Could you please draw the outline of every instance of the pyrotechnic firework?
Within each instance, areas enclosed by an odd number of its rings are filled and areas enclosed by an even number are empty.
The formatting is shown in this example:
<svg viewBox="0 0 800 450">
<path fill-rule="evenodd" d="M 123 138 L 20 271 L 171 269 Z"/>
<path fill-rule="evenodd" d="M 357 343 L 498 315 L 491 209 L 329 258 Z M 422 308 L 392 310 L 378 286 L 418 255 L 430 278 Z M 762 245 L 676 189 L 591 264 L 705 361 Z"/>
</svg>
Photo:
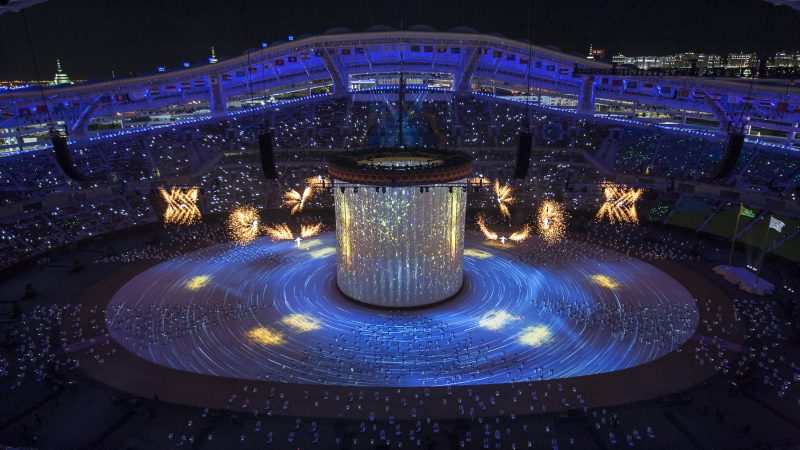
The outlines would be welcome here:
<svg viewBox="0 0 800 450">
<path fill-rule="evenodd" d="M 271 226 L 264 226 L 264 231 L 271 237 L 273 241 L 286 240 L 293 240 L 294 238 L 293 234 L 287 224 L 283 223 L 284 224 L 278 224 Z"/>
<path fill-rule="evenodd" d="M 548 245 L 551 245 L 560 242 L 564 237 L 566 233 L 566 221 L 568 217 L 564 210 L 563 206 L 557 202 L 550 200 L 545 200 L 539 207 L 537 218 L 538 232 Z"/>
<path fill-rule="evenodd" d="M 311 186 L 307 186 L 304 190 L 302 194 L 297 191 L 293 189 L 288 191 L 284 195 L 284 205 L 289 206 L 292 215 L 302 211 L 307 200 L 309 200 L 313 194 L 313 190 Z"/>
<path fill-rule="evenodd" d="M 498 240 L 498 234 L 488 229 L 485 222 L 485 218 L 482 216 L 477 217 L 477 224 L 479 228 L 487 240 Z"/>
<path fill-rule="evenodd" d="M 511 234 L 508 239 L 514 242 L 521 242 L 527 239 L 531 232 L 531 228 L 527 223 L 522 229 Z"/>
<path fill-rule="evenodd" d="M 318 234 L 321 230 L 323 226 L 323 223 L 319 223 L 314 225 L 301 225 L 300 237 L 304 239 L 312 237 Z"/>
<path fill-rule="evenodd" d="M 245 245 L 255 240 L 259 233 L 259 226 L 260 220 L 258 212 L 253 206 L 247 205 L 235 208 L 230 214 L 227 221 L 228 232 L 232 239 L 241 245 Z"/>
<path fill-rule="evenodd" d="M 629 187 L 606 182 L 601 185 L 605 197 L 605 201 L 599 210 L 595 219 L 599 221 L 605 218 L 611 223 L 638 223 L 638 217 L 636 209 L 636 203 L 642 194 L 643 189 Z"/>
<path fill-rule="evenodd" d="M 160 194 L 166 203 L 166 208 L 163 218 L 164 223 L 183 225 L 190 224 L 201 220 L 201 214 L 197 204 L 199 193 L 198 187 L 183 188 L 175 187 L 168 191 L 163 188 L 159 188 Z"/>
<path fill-rule="evenodd" d="M 498 202 L 501 213 L 506 217 L 510 217 L 510 212 L 507 206 L 514 203 L 515 199 L 512 195 L 512 189 L 510 185 L 506 182 L 503 186 L 500 185 L 499 179 L 496 179 L 494 185 L 494 193 Z"/>
<path fill-rule="evenodd" d="M 322 175 L 318 175 L 318 176 L 306 178 L 305 183 L 314 190 L 318 190 L 325 189 L 331 186 L 331 180 L 327 177 L 323 177 Z"/>
<path fill-rule="evenodd" d="M 477 225 L 487 240 L 500 240 L 504 245 L 506 238 L 504 237 L 500 237 L 498 233 L 489 229 L 483 216 L 478 216 L 477 221 Z M 510 235 L 507 239 L 514 242 L 521 242 L 527 239 L 531 232 L 531 227 L 526 224 L 521 230 L 513 232 Z"/>
</svg>

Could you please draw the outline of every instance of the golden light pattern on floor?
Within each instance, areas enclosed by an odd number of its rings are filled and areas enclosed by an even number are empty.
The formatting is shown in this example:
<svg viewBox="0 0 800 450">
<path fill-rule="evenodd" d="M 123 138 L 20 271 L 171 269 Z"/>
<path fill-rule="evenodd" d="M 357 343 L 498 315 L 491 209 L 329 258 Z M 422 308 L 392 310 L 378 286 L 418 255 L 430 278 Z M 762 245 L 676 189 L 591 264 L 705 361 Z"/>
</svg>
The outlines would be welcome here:
<svg viewBox="0 0 800 450">
<path fill-rule="evenodd" d="M 298 333 L 314 331 L 321 328 L 321 321 L 307 314 L 293 313 L 295 314 L 290 314 L 281 318 L 280 322 Z"/>
<path fill-rule="evenodd" d="M 323 242 L 319 239 L 311 239 L 309 240 L 304 240 L 301 245 L 301 248 L 308 250 L 309 249 L 323 245 Z"/>
<path fill-rule="evenodd" d="M 195 276 L 189 279 L 185 284 L 186 289 L 193 290 L 197 290 L 201 289 L 207 285 L 210 281 L 211 277 L 207 275 L 198 275 L 200 276 Z"/>
<path fill-rule="evenodd" d="M 501 311 L 490 311 L 483 315 L 479 321 L 479 326 L 488 330 L 497 331 L 513 320 L 514 320 L 514 316 L 505 311 L 499 310 Z"/>
<path fill-rule="evenodd" d="M 566 223 L 568 216 L 561 204 L 552 200 L 544 200 L 540 206 L 537 213 L 537 223 L 538 233 L 548 245 L 556 244 L 565 238 L 566 231 Z"/>
<path fill-rule="evenodd" d="M 494 193 L 499 206 L 501 212 L 506 218 L 510 218 L 510 212 L 508 205 L 515 203 L 515 199 L 512 195 L 512 189 L 508 182 L 501 186 L 499 179 L 496 179 L 494 185 Z"/>
<path fill-rule="evenodd" d="M 590 278 L 593 282 L 599 286 L 613 290 L 619 288 L 621 284 L 612 278 L 606 275 L 602 274 L 595 274 L 590 276 Z"/>
<path fill-rule="evenodd" d="M 638 224 L 639 221 L 636 209 L 636 203 L 643 193 L 643 189 L 630 187 L 607 182 L 600 184 L 605 197 L 605 201 L 598 211 L 596 218 L 597 222 L 606 218 L 610 223 L 629 223 Z"/>
<path fill-rule="evenodd" d="M 252 342 L 267 346 L 274 346 L 284 344 L 284 339 L 283 334 L 271 329 L 263 327 L 258 327 L 252 329 L 247 332 L 247 336 Z"/>
<path fill-rule="evenodd" d="M 510 241 L 505 238 L 501 237 L 502 241 L 498 240 L 486 241 L 484 245 L 495 248 L 507 250 L 513 248 L 512 241 Z"/>
<path fill-rule="evenodd" d="M 493 255 L 490 253 L 482 250 L 471 248 L 467 249 L 465 249 L 464 254 L 466 256 L 480 259 L 484 259 L 491 258 Z"/>
<path fill-rule="evenodd" d="M 332 385 L 372 389 L 523 382 L 529 379 L 556 379 L 622 370 L 657 359 L 677 349 L 693 336 L 699 324 L 694 296 L 669 275 L 644 262 L 588 242 L 575 244 L 577 251 L 569 257 L 539 248 L 538 235 L 504 252 L 489 248 L 479 233 L 471 233 L 465 249 L 478 249 L 492 253 L 489 259 L 464 258 L 466 283 L 456 298 L 441 306 L 399 314 L 394 310 L 355 307 L 335 287 L 336 256 L 314 260 L 304 247 L 336 247 L 336 233 L 328 232 L 296 244 L 290 240 L 272 243 L 266 235 L 247 247 L 222 243 L 159 263 L 135 276 L 115 293 L 105 309 L 110 336 L 123 348 L 154 364 L 185 372 L 242 379 Z M 209 305 L 219 304 L 224 296 L 237 314 L 221 326 L 192 326 L 206 319 Z M 289 314 L 304 314 L 320 321 L 320 329 L 301 333 L 280 321 Z M 163 333 L 175 330 L 175 324 L 157 312 L 182 311 L 190 320 L 183 332 L 164 343 Z M 646 323 L 680 316 L 667 340 L 659 327 L 631 326 L 634 322 Z M 602 273 L 622 284 L 617 291 L 597 286 L 589 276 Z M 197 292 L 186 289 L 186 282 L 198 274 L 211 277 L 207 285 Z M 488 367 L 514 355 L 518 357 L 511 379 L 506 371 Z M 445 329 L 448 337 L 428 345 L 430 330 Z M 588 325 L 607 315 L 623 315 L 602 326 Z M 483 324 L 500 330 L 479 327 L 479 320 L 490 311 L 507 313 L 487 315 Z M 299 318 L 299 329 L 307 329 L 307 320 Z M 568 315 L 579 308 L 588 314 Z M 143 320 L 141 311 L 155 311 Z M 302 366 L 297 361 L 309 354 Z M 525 256 L 536 251 L 535 259 Z M 380 344 L 392 341 L 390 348 Z M 348 334 L 343 346 L 342 333 Z M 398 364 L 398 355 L 406 357 Z"/>
<path fill-rule="evenodd" d="M 283 223 L 270 226 L 264 226 L 265 232 L 271 237 L 273 241 L 286 240 L 293 240 L 294 238 L 292 231 L 289 228 L 287 224 Z"/>
<path fill-rule="evenodd" d="M 534 347 L 540 346 L 549 342 L 552 338 L 552 334 L 548 327 L 543 325 L 539 325 L 537 326 L 530 326 L 524 329 L 519 338 L 519 342 L 522 344 Z"/>
<path fill-rule="evenodd" d="M 168 191 L 163 188 L 159 188 L 159 192 L 161 196 L 166 203 L 166 208 L 163 217 L 163 222 L 167 224 L 186 225 L 201 221 L 201 213 L 197 205 L 197 201 L 199 196 L 199 189 L 195 187 L 186 188 L 174 187 Z"/>
<path fill-rule="evenodd" d="M 244 205 L 236 208 L 231 212 L 227 220 L 228 233 L 234 241 L 241 245 L 247 245 L 258 237 L 260 228 L 260 219 L 258 211 L 252 205 Z"/>
<path fill-rule="evenodd" d="M 304 189 L 302 194 L 292 188 L 284 194 L 284 199 L 283 204 L 290 208 L 290 213 L 293 215 L 302 211 L 306 202 L 310 199 L 313 193 L 312 186 L 308 186 Z"/>
<path fill-rule="evenodd" d="M 311 250 L 308 253 L 311 257 L 317 259 L 327 257 L 336 254 L 336 248 L 331 246 L 322 247 L 317 249 Z"/>
</svg>

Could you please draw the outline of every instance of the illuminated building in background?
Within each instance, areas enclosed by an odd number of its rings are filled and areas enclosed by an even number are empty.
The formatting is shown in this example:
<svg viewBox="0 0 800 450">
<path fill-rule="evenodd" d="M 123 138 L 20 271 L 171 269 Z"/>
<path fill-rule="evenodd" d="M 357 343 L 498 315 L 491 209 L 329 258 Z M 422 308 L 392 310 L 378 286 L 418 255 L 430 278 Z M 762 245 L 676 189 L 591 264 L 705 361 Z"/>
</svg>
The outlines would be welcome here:
<svg viewBox="0 0 800 450">
<path fill-rule="evenodd" d="M 640 69 L 645 69 L 657 67 L 662 67 L 661 57 L 655 56 L 635 56 L 631 57 L 619 54 L 612 57 L 612 62 L 621 65 L 633 65 Z"/>
<path fill-rule="evenodd" d="M 800 67 L 800 51 L 794 53 L 794 54 L 783 51 L 776 53 L 772 61 L 771 60 L 771 65 L 775 67 Z"/>
<path fill-rule="evenodd" d="M 360 302 L 394 308 L 411 307 L 430 304 L 449 298 L 460 290 L 463 283 L 463 248 L 466 199 L 466 180 L 472 173 L 472 157 L 460 152 L 442 151 L 371 152 L 343 153 L 329 160 L 328 169 L 334 184 L 337 244 L 337 285 L 344 294 Z"/>
<path fill-rule="evenodd" d="M 759 61 L 757 55 L 753 53 L 729 53 L 727 57 L 726 64 L 726 68 L 746 68 L 750 67 L 754 68 L 759 66 Z"/>
<path fill-rule="evenodd" d="M 670 69 L 691 68 L 693 64 L 697 69 L 705 69 L 722 68 L 724 65 L 721 55 L 692 52 L 685 52 L 673 55 L 657 56 L 626 56 L 622 54 L 615 55 L 611 61 L 619 65 L 633 65 L 641 69 L 659 68 Z"/>
<path fill-rule="evenodd" d="M 67 74 L 63 72 L 59 59 L 57 59 L 57 70 L 53 81 L 53 85 L 72 84 L 72 82 Z"/>
<path fill-rule="evenodd" d="M 720 68 L 724 66 L 723 61 L 721 56 L 714 54 L 705 54 L 701 53 L 697 55 L 697 67 L 702 69 L 703 68 Z"/>
<path fill-rule="evenodd" d="M 605 59 L 605 50 L 603 49 L 596 49 L 592 47 L 594 46 L 590 44 L 589 51 L 588 56 L 587 54 L 587 59 L 600 61 L 604 61 Z"/>
<path fill-rule="evenodd" d="M 628 63 L 628 57 L 623 54 L 619 53 L 621 54 L 614 55 L 612 58 L 612 63 L 619 65 L 623 65 Z"/>
</svg>

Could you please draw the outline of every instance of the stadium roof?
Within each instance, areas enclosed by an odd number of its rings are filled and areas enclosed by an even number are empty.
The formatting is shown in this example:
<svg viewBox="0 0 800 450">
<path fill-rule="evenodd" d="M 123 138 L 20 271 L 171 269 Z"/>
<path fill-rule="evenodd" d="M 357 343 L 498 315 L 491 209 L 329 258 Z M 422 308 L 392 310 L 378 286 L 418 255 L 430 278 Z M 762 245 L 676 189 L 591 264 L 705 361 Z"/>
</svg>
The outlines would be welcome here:
<svg viewBox="0 0 800 450">
<path fill-rule="evenodd" d="M 796 10 L 800 11 L 800 0 L 765 0 L 775 5 L 780 6 L 788 6 Z"/>
<path fill-rule="evenodd" d="M 48 1 L 46 0 L 0 0 L 0 15 L 7 12 L 17 12 L 24 8 Z"/>
</svg>

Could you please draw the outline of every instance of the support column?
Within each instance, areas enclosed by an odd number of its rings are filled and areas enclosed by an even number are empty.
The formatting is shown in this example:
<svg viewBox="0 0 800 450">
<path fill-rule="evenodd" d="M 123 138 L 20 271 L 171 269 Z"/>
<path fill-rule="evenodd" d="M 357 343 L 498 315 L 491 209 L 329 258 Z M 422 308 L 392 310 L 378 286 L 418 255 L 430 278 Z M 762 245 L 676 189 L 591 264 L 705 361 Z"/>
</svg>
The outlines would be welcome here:
<svg viewBox="0 0 800 450">
<path fill-rule="evenodd" d="M 227 104 L 225 95 L 222 87 L 221 78 L 218 73 L 211 73 L 209 79 L 210 86 L 209 93 L 209 103 L 212 117 L 219 117 L 227 114 Z"/>
<path fill-rule="evenodd" d="M 593 115 L 595 110 L 594 91 L 594 86 L 595 76 L 588 76 L 583 79 L 583 82 L 579 96 L 578 103 L 578 112 L 582 114 Z"/>
<path fill-rule="evenodd" d="M 103 96 L 101 95 L 93 98 L 91 104 L 85 107 L 78 117 L 73 123 L 68 125 L 71 137 L 79 139 L 88 136 L 88 126 L 95 112 L 100 105 Z"/>
<path fill-rule="evenodd" d="M 471 79 L 480 60 L 481 52 L 479 48 L 466 48 L 467 56 L 465 60 L 465 64 L 462 65 L 460 78 L 459 76 L 456 87 L 457 92 L 464 93 L 469 92 Z"/>
<path fill-rule="evenodd" d="M 324 49 L 322 52 L 323 62 L 331 77 L 333 85 L 334 94 L 338 97 L 345 97 L 348 93 L 348 87 L 345 83 L 344 76 L 338 65 L 338 58 L 335 53 L 335 49 Z"/>
</svg>

